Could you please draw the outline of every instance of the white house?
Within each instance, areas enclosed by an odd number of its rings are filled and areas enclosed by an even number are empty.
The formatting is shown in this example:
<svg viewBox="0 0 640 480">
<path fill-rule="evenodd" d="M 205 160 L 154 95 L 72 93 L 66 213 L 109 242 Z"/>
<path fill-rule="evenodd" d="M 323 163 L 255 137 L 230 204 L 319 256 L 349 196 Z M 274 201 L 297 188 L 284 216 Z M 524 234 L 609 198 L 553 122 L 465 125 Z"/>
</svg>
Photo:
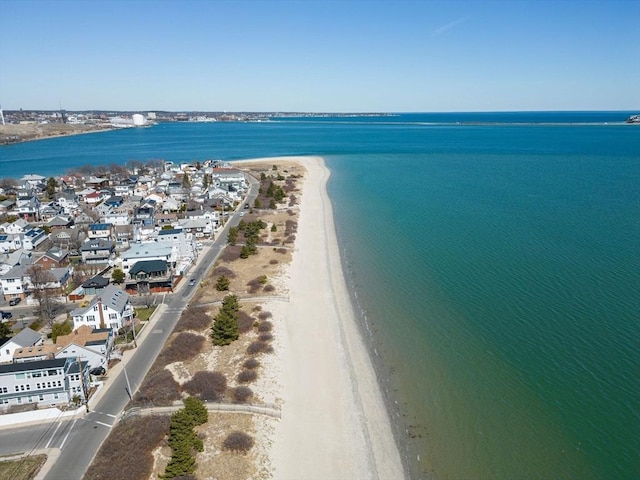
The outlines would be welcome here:
<svg viewBox="0 0 640 480">
<path fill-rule="evenodd" d="M 112 237 L 112 225 L 109 223 L 101 223 L 97 224 L 91 224 L 88 226 L 87 233 L 88 238 L 92 240 L 97 239 L 101 239 L 110 240 Z"/>
<path fill-rule="evenodd" d="M 30 228 L 28 222 L 21 218 L 13 222 L 9 223 L 9 222 L 0 225 L 0 230 L 1 230 L 8 234 L 22 234 L 26 232 Z"/>
<path fill-rule="evenodd" d="M 14 267 L 5 274 L 0 277 L 0 285 L 2 288 L 2 293 L 6 301 L 16 298 L 24 299 L 26 296 L 26 290 L 29 285 L 29 276 L 26 271 L 33 265 L 25 264 L 27 265 L 18 265 Z"/>
<path fill-rule="evenodd" d="M 113 349 L 114 341 L 113 330 L 108 328 L 106 329 L 95 329 L 87 325 L 83 325 L 69 335 L 59 336 L 56 341 L 58 349 L 54 356 L 57 358 L 77 358 L 88 363 L 90 370 L 97 367 L 103 367 L 107 369 L 110 355 Z"/>
<path fill-rule="evenodd" d="M 19 234 L 0 234 L 0 252 L 5 253 L 12 252 L 22 248 L 22 236 Z"/>
<path fill-rule="evenodd" d="M 40 334 L 29 328 L 25 328 L 20 332 L 0 346 L 0 363 L 12 362 L 13 360 L 14 353 L 17 349 L 37 346 L 43 344 L 43 340 Z"/>
<path fill-rule="evenodd" d="M 134 315 L 134 310 L 129 300 L 131 295 L 113 285 L 109 285 L 100 294 L 95 296 L 87 307 L 75 309 L 71 314 L 74 324 L 74 330 L 86 325 L 95 329 L 106 328 L 110 328 L 116 331 L 120 329 L 133 319 Z"/>
<path fill-rule="evenodd" d="M 89 386 L 89 376 L 87 363 L 71 358 L 33 361 L 0 365 L 0 407 L 8 407 L 13 405 L 40 404 L 48 406 L 67 404 L 75 397 L 84 398 Z"/>
<path fill-rule="evenodd" d="M 33 250 L 36 248 L 48 238 L 47 233 L 43 229 L 39 228 L 34 228 L 25 232 L 23 239 L 23 248 L 26 250 Z"/>
<path fill-rule="evenodd" d="M 127 208 L 120 207 L 118 208 L 112 208 L 105 214 L 101 218 L 101 222 L 109 224 L 122 226 L 131 224 L 131 217 Z"/>
</svg>

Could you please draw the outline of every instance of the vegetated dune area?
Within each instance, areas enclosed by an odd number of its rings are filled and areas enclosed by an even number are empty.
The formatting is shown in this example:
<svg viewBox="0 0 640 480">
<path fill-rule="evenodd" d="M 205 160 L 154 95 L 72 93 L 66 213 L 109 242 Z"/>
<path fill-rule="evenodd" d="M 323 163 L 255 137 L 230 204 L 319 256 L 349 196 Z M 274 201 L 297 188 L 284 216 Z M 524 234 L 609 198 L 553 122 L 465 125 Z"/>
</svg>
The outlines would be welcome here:
<svg viewBox="0 0 640 480">
<path fill-rule="evenodd" d="M 14 124 L 0 125 L 0 144 L 14 143 L 60 136 L 64 136 L 110 130 L 113 128 L 107 125 L 91 125 L 75 124 L 50 123 L 46 124 Z"/>
<path fill-rule="evenodd" d="M 320 157 L 284 157 L 239 162 L 234 165 L 261 180 L 261 193 L 230 242 L 204 280 L 131 403 L 143 412 L 160 412 L 164 406 L 183 407 L 184 414 L 139 415 L 119 423 L 102 446 L 84 479 L 119 479 L 126 470 L 130 479 L 169 477 L 227 480 L 254 479 L 402 479 L 404 474 L 388 416 L 372 365 L 359 331 L 344 280 L 326 185 L 330 173 Z M 183 400 L 192 396 L 204 402 L 209 414 L 197 421 L 183 419 L 196 417 Z M 237 340 L 229 323 L 229 317 L 236 319 Z"/>
</svg>

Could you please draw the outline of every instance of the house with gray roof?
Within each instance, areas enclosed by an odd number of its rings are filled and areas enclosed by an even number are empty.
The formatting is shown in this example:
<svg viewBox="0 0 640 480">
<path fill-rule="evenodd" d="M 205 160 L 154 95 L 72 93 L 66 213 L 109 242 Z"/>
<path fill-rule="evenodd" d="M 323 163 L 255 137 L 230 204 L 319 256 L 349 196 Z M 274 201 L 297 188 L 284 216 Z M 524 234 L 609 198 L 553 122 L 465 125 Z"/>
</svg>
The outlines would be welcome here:
<svg viewBox="0 0 640 480">
<path fill-rule="evenodd" d="M 71 312 L 74 324 L 74 330 L 82 326 L 87 325 L 96 328 L 111 328 L 117 331 L 130 322 L 134 316 L 134 310 L 130 302 L 130 295 L 123 290 L 113 285 L 109 285 L 99 294 L 92 299 L 88 306 L 78 308 Z"/>
<path fill-rule="evenodd" d="M 80 251 L 84 263 L 89 264 L 110 264 L 113 259 L 115 246 L 113 241 L 101 239 L 87 241 L 81 246 Z"/>
<path fill-rule="evenodd" d="M 136 262 L 129 271 L 125 283 L 128 289 L 136 290 L 139 293 L 147 293 L 155 291 L 163 291 L 172 290 L 173 286 L 173 269 L 166 260 L 159 260 L 145 260 Z"/>
<path fill-rule="evenodd" d="M 25 328 L 0 346 L 0 363 L 12 362 L 14 353 L 17 349 L 38 346 L 43 344 L 43 340 L 40 334 L 29 328 Z"/>
</svg>

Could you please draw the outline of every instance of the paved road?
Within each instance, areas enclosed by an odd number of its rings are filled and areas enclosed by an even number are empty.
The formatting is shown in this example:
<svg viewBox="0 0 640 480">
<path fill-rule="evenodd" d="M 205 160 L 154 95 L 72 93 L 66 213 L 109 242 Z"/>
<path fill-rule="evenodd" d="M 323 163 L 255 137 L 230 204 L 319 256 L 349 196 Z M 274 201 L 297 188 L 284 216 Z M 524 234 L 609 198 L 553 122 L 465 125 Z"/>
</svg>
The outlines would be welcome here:
<svg viewBox="0 0 640 480">
<path fill-rule="evenodd" d="M 176 324 L 181 314 L 197 287 L 199 281 L 206 273 L 226 244 L 226 233 L 229 227 L 238 224 L 241 218 L 239 210 L 230 217 L 224 229 L 210 247 L 206 248 L 189 277 L 196 280 L 196 285 L 192 286 L 186 283 L 174 293 L 164 296 L 165 309 L 146 327 L 150 330 L 120 373 L 108 379 L 99 401 L 82 418 L 66 419 L 35 425 L 4 429 L 0 431 L 0 455 L 32 451 L 44 448 L 60 448 L 60 455 L 45 477 L 46 480 L 81 479 L 97 451 L 129 400 L 127 389 L 127 377 L 133 393 L 136 391 Z M 258 183 L 253 181 L 246 202 L 251 203 L 257 194 Z"/>
</svg>

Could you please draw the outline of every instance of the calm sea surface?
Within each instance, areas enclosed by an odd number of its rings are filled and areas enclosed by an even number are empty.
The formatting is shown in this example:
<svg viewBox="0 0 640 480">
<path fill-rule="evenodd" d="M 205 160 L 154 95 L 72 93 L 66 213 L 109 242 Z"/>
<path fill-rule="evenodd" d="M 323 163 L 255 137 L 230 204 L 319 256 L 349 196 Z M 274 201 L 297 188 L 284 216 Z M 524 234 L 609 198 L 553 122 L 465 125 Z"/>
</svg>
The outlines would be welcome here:
<svg viewBox="0 0 640 480">
<path fill-rule="evenodd" d="M 0 175 L 18 177 L 27 173 L 53 175 L 84 164 L 106 164 L 157 158 L 179 161 L 309 154 L 324 156 L 332 172 L 329 186 L 346 270 L 377 364 L 414 478 L 472 480 L 507 479 L 637 479 L 640 473 L 640 127 L 620 123 L 633 112 L 562 112 L 554 113 L 451 114 L 281 120 L 277 122 L 225 124 L 163 124 L 150 128 L 68 137 L 0 147 Z"/>
</svg>

